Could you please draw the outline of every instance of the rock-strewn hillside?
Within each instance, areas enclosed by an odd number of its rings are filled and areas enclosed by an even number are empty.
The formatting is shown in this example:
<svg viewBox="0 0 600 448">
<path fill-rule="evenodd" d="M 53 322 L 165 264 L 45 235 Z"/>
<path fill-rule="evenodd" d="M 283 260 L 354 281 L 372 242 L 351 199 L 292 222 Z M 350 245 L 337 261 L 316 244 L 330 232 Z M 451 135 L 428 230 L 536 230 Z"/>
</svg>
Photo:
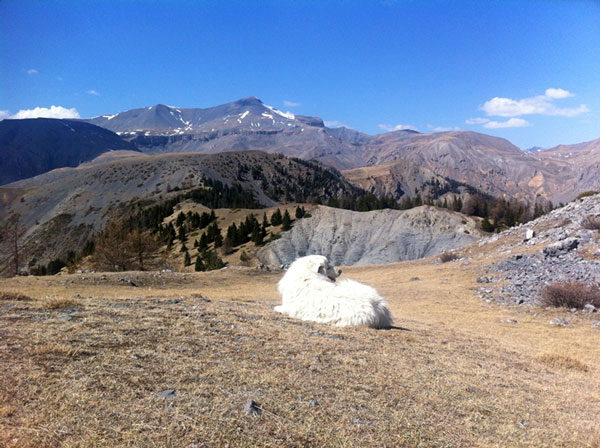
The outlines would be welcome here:
<svg viewBox="0 0 600 448">
<path fill-rule="evenodd" d="M 479 244 L 484 256 L 491 257 L 492 262 L 481 280 L 485 285 L 480 288 L 481 297 L 506 303 L 527 304 L 539 304 L 542 289 L 552 283 L 577 281 L 592 285 L 600 283 L 600 259 L 599 230 L 590 228 L 589 219 L 600 224 L 600 195 L 596 195 L 574 201 L 531 222 L 482 240 Z"/>
<path fill-rule="evenodd" d="M 424 206 L 404 211 L 392 210 L 387 209 L 369 212 L 355 212 L 321 206 L 312 213 L 312 217 L 301 220 L 278 240 L 268 244 L 257 253 L 260 260 L 268 264 L 288 264 L 298 257 L 311 254 L 324 254 L 337 265 L 358 265 L 388 263 L 425 257 L 438 254 L 464 246 L 478 239 L 481 235 L 475 220 L 468 218 L 463 215 L 434 207 Z"/>
</svg>

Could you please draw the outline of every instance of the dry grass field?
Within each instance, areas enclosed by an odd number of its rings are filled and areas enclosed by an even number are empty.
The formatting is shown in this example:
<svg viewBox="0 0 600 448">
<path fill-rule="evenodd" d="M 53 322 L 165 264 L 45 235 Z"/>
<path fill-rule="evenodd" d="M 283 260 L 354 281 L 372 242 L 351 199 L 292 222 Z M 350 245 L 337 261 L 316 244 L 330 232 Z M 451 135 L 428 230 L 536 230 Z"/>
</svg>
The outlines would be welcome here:
<svg viewBox="0 0 600 448">
<path fill-rule="evenodd" d="M 0 445 L 8 447 L 355 447 L 600 447 L 600 330 L 593 330 L 583 315 L 571 328 L 556 328 L 547 324 L 560 311 L 503 307 L 481 301 L 475 292 L 485 253 L 468 265 L 458 261 L 441 264 L 435 259 L 389 265 L 345 268 L 343 275 L 370 284 L 387 298 L 398 327 L 383 332 L 365 328 L 338 328 L 302 322 L 278 315 L 271 308 L 279 299 L 275 285 L 283 273 L 236 267 L 208 273 L 130 273 L 58 275 L 54 277 L 5 279 L 0 282 Z M 255 416 L 243 412 L 248 399 L 258 403 L 261 413 Z"/>
</svg>

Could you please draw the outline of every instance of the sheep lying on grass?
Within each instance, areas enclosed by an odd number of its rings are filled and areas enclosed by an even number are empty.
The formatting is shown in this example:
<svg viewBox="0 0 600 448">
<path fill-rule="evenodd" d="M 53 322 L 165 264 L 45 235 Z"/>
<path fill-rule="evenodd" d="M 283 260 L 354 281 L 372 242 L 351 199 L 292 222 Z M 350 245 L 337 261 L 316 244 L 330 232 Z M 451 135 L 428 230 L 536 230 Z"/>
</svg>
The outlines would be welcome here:
<svg viewBox="0 0 600 448">
<path fill-rule="evenodd" d="M 278 289 L 282 296 L 282 304 L 274 308 L 276 311 L 303 320 L 338 325 L 336 326 L 364 325 L 374 328 L 388 328 L 392 325 L 393 320 L 385 301 L 374 288 L 348 279 L 336 281 L 342 271 L 334 268 L 325 256 L 312 255 L 299 258 L 293 262 L 284 276 L 278 284 Z"/>
</svg>

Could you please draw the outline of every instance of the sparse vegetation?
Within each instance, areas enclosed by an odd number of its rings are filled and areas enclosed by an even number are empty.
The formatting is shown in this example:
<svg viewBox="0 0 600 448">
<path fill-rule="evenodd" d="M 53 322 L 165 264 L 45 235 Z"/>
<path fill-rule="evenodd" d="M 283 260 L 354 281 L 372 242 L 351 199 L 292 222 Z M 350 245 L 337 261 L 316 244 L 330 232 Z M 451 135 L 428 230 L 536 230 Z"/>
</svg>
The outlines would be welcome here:
<svg viewBox="0 0 600 448">
<path fill-rule="evenodd" d="M 12 272 L 14 276 L 19 275 L 21 263 L 22 239 L 26 230 L 21 220 L 20 214 L 16 213 L 11 213 L 4 221 L 0 223 L 0 249 L 2 254 L 0 257 L 0 263 L 6 264 L 7 266 L 12 264 Z"/>
<path fill-rule="evenodd" d="M 546 306 L 583 309 L 586 304 L 591 304 L 600 309 L 600 289 L 598 286 L 575 281 L 570 282 L 559 282 L 546 286 L 541 293 L 541 303 Z"/>
<path fill-rule="evenodd" d="M 100 269 L 110 271 L 120 271 L 136 269 L 141 270 L 156 267 L 161 267 L 164 263 L 160 255 L 160 245 L 155 236 L 147 232 L 141 232 L 136 229 L 130 231 L 127 221 L 114 219 L 110 221 L 95 242 L 95 248 L 93 256 L 93 263 Z"/>
<path fill-rule="evenodd" d="M 44 308 L 53 310 L 66 308 L 71 307 L 77 307 L 83 305 L 80 301 L 72 298 L 60 297 L 51 297 L 46 299 L 42 303 Z"/>
<path fill-rule="evenodd" d="M 595 195 L 600 193 L 600 191 L 592 190 L 588 191 L 586 191 L 581 193 L 577 196 L 575 200 L 578 200 L 586 197 Z"/>
<path fill-rule="evenodd" d="M 19 292 L 10 292 L 4 291 L 6 292 L 0 292 L 0 301 L 29 301 L 33 300 L 32 298 L 26 295 Z"/>
<path fill-rule="evenodd" d="M 459 258 L 455 253 L 449 252 L 445 252 L 439 255 L 439 259 L 441 263 L 446 263 L 452 261 L 453 261 Z"/>
<path fill-rule="evenodd" d="M 555 368 L 560 368 L 564 369 L 575 370 L 585 372 L 589 371 L 589 367 L 580 361 L 576 359 L 571 356 L 566 355 L 545 353 L 536 358 L 541 362 Z"/>
</svg>

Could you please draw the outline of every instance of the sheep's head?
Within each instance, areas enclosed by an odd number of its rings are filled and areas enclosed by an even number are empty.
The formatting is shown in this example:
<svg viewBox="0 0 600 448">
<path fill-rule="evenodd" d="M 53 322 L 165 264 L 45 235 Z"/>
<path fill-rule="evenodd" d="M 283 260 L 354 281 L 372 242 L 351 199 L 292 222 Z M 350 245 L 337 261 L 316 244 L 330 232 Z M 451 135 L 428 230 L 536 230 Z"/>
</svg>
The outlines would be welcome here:
<svg viewBox="0 0 600 448">
<path fill-rule="evenodd" d="M 326 276 L 328 278 L 332 281 L 336 281 L 337 277 L 341 275 L 342 271 L 341 269 L 337 269 L 331 264 L 327 258 L 323 257 L 322 256 L 323 260 L 318 264 L 317 272 L 322 275 Z"/>
</svg>

